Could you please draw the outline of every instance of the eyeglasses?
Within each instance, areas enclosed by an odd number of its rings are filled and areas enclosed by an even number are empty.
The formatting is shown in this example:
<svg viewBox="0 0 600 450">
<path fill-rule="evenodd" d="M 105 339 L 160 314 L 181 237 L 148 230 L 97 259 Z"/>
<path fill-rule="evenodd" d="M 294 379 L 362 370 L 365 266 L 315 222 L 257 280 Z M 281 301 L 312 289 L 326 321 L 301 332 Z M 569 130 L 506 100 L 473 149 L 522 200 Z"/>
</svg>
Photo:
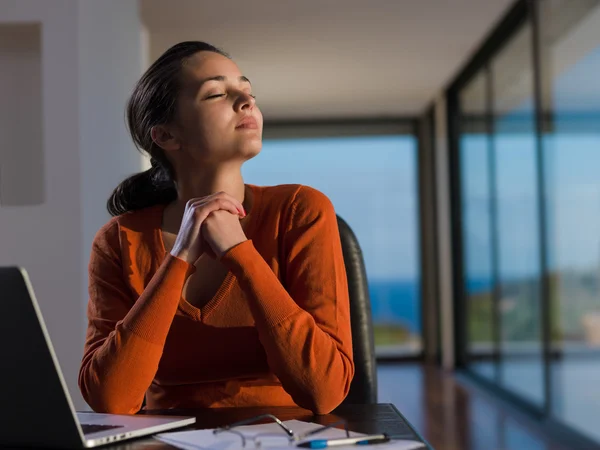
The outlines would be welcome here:
<svg viewBox="0 0 600 450">
<path fill-rule="evenodd" d="M 343 425 L 346 437 L 350 437 L 347 422 L 343 420 L 327 425 L 316 427 L 315 429 L 302 433 L 296 433 L 275 416 L 270 414 L 265 414 L 241 421 L 222 427 L 213 430 L 213 434 L 230 433 L 237 435 L 242 440 L 242 447 L 245 447 L 249 441 L 255 448 L 262 448 L 276 446 L 291 446 L 306 439 L 307 437 L 315 435 L 329 429 Z M 235 428 L 254 423 L 265 419 L 270 419 L 276 423 L 280 428 L 281 433 L 260 433 L 253 435 L 245 434 Z"/>
</svg>

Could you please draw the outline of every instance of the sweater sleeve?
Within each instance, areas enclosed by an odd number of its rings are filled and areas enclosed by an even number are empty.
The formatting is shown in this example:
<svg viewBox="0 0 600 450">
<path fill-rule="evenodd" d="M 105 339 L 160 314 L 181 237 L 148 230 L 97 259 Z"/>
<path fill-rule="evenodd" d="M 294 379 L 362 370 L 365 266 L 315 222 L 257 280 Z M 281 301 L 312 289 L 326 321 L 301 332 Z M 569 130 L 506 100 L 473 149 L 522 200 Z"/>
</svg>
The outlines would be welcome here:
<svg viewBox="0 0 600 450">
<path fill-rule="evenodd" d="M 340 404 L 347 394 L 354 374 L 349 309 L 348 288 L 336 216 L 332 205 L 328 198 L 319 191 L 303 186 L 297 191 L 291 206 L 290 217 L 283 240 L 284 246 L 281 264 L 285 288 L 266 262 L 254 247 L 252 241 L 245 241 L 227 252 L 222 260 L 234 274 L 247 295 L 261 342 L 265 350 L 270 367 L 297 404 L 318 414 L 328 413 Z"/>
<path fill-rule="evenodd" d="M 88 323 L 84 353 L 79 372 L 79 386 L 85 400 L 96 412 L 131 414 L 138 412 L 142 405 L 145 393 L 155 376 L 168 332 L 175 314 L 186 278 L 193 272 L 193 266 L 178 258 L 168 255 L 151 280 L 140 297 L 136 298 L 131 288 L 126 284 L 121 254 L 118 223 L 114 219 L 100 230 L 94 239 L 89 266 L 89 299 L 87 311 Z"/>
</svg>

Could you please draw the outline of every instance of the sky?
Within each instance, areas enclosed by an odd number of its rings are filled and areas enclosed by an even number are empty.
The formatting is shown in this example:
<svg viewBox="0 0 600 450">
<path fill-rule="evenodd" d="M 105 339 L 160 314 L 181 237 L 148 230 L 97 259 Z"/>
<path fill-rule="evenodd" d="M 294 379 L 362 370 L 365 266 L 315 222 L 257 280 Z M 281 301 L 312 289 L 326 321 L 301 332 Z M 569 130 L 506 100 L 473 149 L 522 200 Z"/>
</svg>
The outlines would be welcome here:
<svg viewBox="0 0 600 450">
<path fill-rule="evenodd" d="M 356 233 L 363 250 L 370 279 L 415 279 L 419 274 L 416 160 L 416 140 L 411 136 L 374 136 L 355 138 L 331 138 L 265 141 L 261 154 L 244 165 L 243 172 L 247 182 L 262 185 L 289 183 L 306 184 L 322 191 L 332 200 L 337 213 L 347 220 Z M 598 133 L 559 133 L 547 136 L 544 143 L 549 264 L 552 269 L 600 269 L 600 128 Z M 537 185 L 537 167 L 535 142 L 532 136 L 507 134 L 494 137 L 493 143 L 495 147 L 496 187 L 498 194 L 498 224 L 500 272 L 505 278 L 517 278 L 534 274 L 539 270 L 539 235 Z M 481 135 L 468 135 L 462 142 L 463 199 L 464 203 L 463 225 L 466 235 L 466 261 L 470 275 L 475 278 L 489 276 L 491 268 L 489 155 L 487 151 L 488 137 Z"/>
<path fill-rule="evenodd" d="M 356 233 L 363 250 L 369 279 L 415 280 L 419 273 L 416 144 L 413 136 L 353 137 L 265 141 L 262 152 L 244 165 L 243 171 L 246 182 L 262 185 L 297 183 L 308 185 L 320 190 L 331 199 L 337 212 L 347 221 Z M 549 264 L 552 269 L 600 269 L 600 131 L 583 133 L 561 132 L 545 137 L 544 148 L 546 187 L 545 192 L 547 216 Z M 536 273 L 539 269 L 539 234 L 537 186 L 537 166 L 535 142 L 532 136 L 507 134 L 494 137 L 498 211 L 499 261 L 502 277 L 518 278 Z M 468 271 L 473 278 L 489 276 L 491 270 L 490 185 L 488 138 L 482 135 L 469 135 L 463 139 L 461 155 L 463 178 L 464 225 Z"/>
<path fill-rule="evenodd" d="M 352 137 L 281 140 L 265 140 L 260 154 L 244 164 L 242 171 L 246 182 L 259 185 L 270 185 L 292 183 L 304 184 L 320 190 L 330 198 L 337 213 L 346 220 L 356 234 L 363 251 L 367 272 L 370 279 L 394 279 L 411 280 L 418 276 L 419 269 L 418 248 L 419 242 L 418 233 L 416 139 L 410 135 Z"/>
<path fill-rule="evenodd" d="M 600 46 L 575 64 L 554 77 L 551 81 L 551 107 L 554 129 L 542 138 L 544 187 L 543 192 L 546 215 L 548 263 L 551 270 L 596 270 L 600 275 L 600 80 L 598 76 L 600 65 Z M 477 134 L 463 135 L 461 142 L 461 156 L 463 212 L 463 226 L 467 234 L 465 260 L 470 278 L 489 277 L 491 266 L 491 230 L 490 201 L 493 188 L 497 196 L 497 219 L 495 232 L 498 236 L 500 276 L 504 278 L 518 278 L 539 272 L 540 233 L 539 235 L 536 142 L 533 131 L 517 133 L 510 130 L 519 120 L 532 130 L 533 112 L 531 99 L 524 99 L 517 109 L 504 116 L 495 118 L 495 128 L 500 131 L 492 136 Z M 490 161 L 495 168 L 495 180 L 491 180 Z"/>
</svg>

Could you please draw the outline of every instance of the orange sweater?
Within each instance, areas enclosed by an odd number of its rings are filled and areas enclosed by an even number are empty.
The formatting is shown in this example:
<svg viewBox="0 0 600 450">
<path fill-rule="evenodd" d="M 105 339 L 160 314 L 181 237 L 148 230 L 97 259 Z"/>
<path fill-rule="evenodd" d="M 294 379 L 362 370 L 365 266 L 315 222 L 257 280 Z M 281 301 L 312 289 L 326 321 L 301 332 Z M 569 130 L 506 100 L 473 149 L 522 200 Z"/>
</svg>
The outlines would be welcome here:
<svg viewBox="0 0 600 450">
<path fill-rule="evenodd" d="M 352 352 L 347 281 L 334 209 L 327 197 L 312 188 L 298 185 L 282 185 L 271 187 L 251 186 L 255 202 L 248 216 L 246 234 L 249 240 L 230 249 L 221 260 L 230 270 L 214 298 L 199 310 L 182 298 L 183 284 L 196 267 L 165 252 L 160 229 L 164 204 L 114 217 L 97 234 L 93 244 L 89 272 L 88 328 L 83 358 L 79 374 L 79 385 L 84 398 L 96 412 L 137 413 L 146 395 L 147 408 L 298 405 L 318 413 L 328 413 L 345 399 L 354 371 Z"/>
</svg>

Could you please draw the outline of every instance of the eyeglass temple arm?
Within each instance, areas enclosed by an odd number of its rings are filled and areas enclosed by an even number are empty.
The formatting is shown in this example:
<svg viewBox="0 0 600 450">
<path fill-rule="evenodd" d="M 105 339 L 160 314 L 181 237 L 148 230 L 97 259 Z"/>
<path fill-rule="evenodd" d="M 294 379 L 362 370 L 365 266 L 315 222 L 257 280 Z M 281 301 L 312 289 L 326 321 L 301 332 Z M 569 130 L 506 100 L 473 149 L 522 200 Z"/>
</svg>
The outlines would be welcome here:
<svg viewBox="0 0 600 450">
<path fill-rule="evenodd" d="M 228 431 L 232 428 L 250 424 L 268 418 L 272 419 L 276 423 L 284 430 L 287 435 L 293 437 L 294 435 L 293 431 L 289 428 L 279 419 L 275 416 L 270 414 L 264 414 L 248 419 L 247 419 L 231 424 L 218 428 L 213 431 L 215 435 L 216 434 L 224 431 Z"/>
<path fill-rule="evenodd" d="M 222 432 L 226 432 L 234 434 L 241 438 L 242 442 L 242 447 L 245 448 L 246 446 L 246 437 L 240 432 L 236 430 L 234 430 L 221 428 L 219 429 L 215 429 L 213 430 L 213 434 L 218 434 Z"/>
</svg>

